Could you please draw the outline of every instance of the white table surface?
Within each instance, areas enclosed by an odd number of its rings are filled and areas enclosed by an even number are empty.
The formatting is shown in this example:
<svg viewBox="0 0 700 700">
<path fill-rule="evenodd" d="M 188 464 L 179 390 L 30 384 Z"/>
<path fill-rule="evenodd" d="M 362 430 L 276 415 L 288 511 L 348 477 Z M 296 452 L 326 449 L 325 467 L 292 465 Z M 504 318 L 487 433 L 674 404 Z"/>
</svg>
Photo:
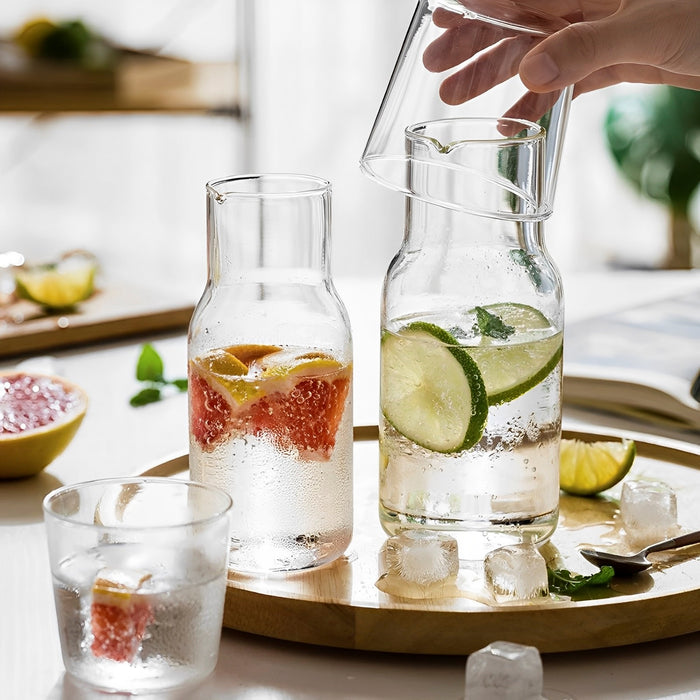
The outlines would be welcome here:
<svg viewBox="0 0 700 700">
<path fill-rule="evenodd" d="M 179 334 L 87 347 L 55 354 L 56 370 L 86 388 L 90 398 L 88 414 L 72 445 L 37 478 L 0 483 L 0 556 L 4 570 L 0 580 L 0 700 L 62 700 L 104 697 L 77 687 L 63 674 L 41 511 L 42 496 L 59 485 L 94 478 L 136 473 L 187 450 L 186 396 L 176 395 L 156 404 L 136 409 L 129 406 L 128 399 L 138 388 L 133 374 L 141 342 L 152 342 L 163 357 L 168 377 L 186 376 L 186 340 Z M 410 656 L 321 648 L 260 637 L 223 629 L 219 663 L 213 676 L 201 688 L 158 698 L 206 700 L 323 700 L 327 698 L 401 700 L 457 700 L 463 697 L 465 657 Z M 544 655 L 545 688 L 564 692 L 576 699 L 638 700 L 670 698 L 700 698 L 700 632 L 677 638 L 619 648 Z M 568 320 L 575 320 L 698 288 L 700 272 L 592 273 L 565 279 Z M 339 280 L 337 286 L 351 314 L 355 346 L 355 424 L 376 423 L 378 360 L 376 352 L 380 281 Z M 588 422 L 570 418 L 568 427 L 585 428 Z M 5 362 L 1 370 L 16 363 Z"/>
</svg>

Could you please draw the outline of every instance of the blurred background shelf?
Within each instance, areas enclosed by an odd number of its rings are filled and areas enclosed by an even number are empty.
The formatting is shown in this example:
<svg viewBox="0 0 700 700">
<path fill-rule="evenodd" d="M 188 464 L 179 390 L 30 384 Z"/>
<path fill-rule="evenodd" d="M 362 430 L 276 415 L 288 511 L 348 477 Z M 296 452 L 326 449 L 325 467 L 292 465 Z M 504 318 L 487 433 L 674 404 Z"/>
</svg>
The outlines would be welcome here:
<svg viewBox="0 0 700 700">
<path fill-rule="evenodd" d="M 120 51 L 114 67 L 108 70 L 88 70 L 41 61 L 28 62 L 19 69 L 0 68 L 0 112 L 15 113 L 44 112 L 80 113 L 103 112 L 154 112 L 199 113 L 215 112 L 236 117 L 241 115 L 238 66 L 232 62 L 193 62 L 176 58 L 134 51 Z"/>
</svg>

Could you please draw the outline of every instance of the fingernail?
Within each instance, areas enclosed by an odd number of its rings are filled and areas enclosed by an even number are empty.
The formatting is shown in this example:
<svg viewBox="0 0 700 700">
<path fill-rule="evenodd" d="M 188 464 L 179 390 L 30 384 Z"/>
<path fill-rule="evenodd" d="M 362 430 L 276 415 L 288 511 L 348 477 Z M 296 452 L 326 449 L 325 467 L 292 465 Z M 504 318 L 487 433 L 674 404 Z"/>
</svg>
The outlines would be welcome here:
<svg viewBox="0 0 700 700">
<path fill-rule="evenodd" d="M 524 79 L 531 84 L 541 85 L 545 85 L 556 79 L 560 73 L 559 68 L 549 54 L 542 52 L 531 57 L 525 58 L 521 64 L 520 69 Z"/>
</svg>

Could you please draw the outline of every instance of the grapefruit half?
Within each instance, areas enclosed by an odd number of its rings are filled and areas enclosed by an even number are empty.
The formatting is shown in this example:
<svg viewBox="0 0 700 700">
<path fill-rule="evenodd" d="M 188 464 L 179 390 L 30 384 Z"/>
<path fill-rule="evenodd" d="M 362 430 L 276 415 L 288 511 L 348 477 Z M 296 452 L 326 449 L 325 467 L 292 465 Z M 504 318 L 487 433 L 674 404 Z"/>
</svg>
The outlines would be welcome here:
<svg viewBox="0 0 700 700">
<path fill-rule="evenodd" d="M 74 437 L 85 415 L 88 401 L 86 393 L 80 387 L 60 377 L 20 371 L 0 372 L 0 478 L 18 478 L 37 474 L 62 453 Z"/>
</svg>

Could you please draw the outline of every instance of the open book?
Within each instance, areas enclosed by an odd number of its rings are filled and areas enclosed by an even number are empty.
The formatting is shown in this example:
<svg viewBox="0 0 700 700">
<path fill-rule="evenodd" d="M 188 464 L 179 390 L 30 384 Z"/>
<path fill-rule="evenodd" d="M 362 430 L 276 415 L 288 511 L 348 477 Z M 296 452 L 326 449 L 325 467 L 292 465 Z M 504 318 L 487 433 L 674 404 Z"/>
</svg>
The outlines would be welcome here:
<svg viewBox="0 0 700 700">
<path fill-rule="evenodd" d="M 632 417 L 653 423 L 670 425 L 690 433 L 687 439 L 700 439 L 700 392 L 693 396 L 693 386 L 699 384 L 700 360 L 700 289 L 692 293 L 573 323 L 566 327 L 564 347 L 564 400 L 567 404 L 588 407 Z"/>
</svg>

